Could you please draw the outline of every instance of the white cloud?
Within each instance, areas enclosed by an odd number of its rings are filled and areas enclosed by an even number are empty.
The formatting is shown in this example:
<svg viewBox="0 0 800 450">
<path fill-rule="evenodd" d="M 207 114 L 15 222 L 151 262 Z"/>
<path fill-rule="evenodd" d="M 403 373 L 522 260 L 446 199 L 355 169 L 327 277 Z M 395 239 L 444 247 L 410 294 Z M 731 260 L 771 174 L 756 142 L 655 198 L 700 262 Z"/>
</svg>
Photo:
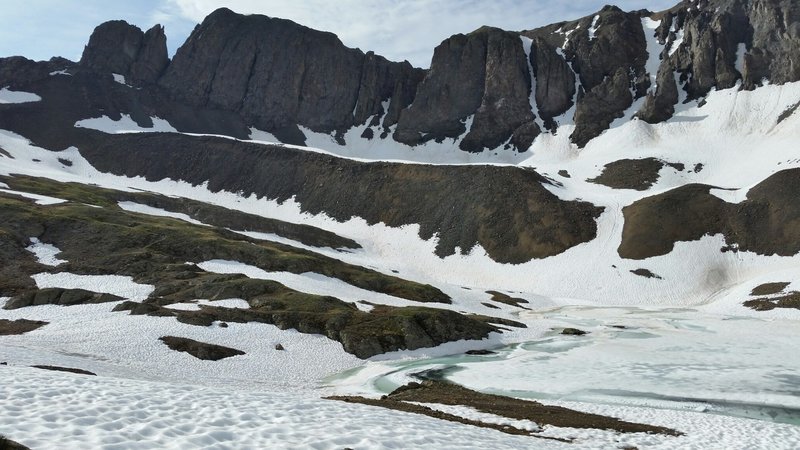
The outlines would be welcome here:
<svg viewBox="0 0 800 450">
<path fill-rule="evenodd" d="M 261 14 L 289 19 L 312 28 L 336 33 L 346 45 L 376 52 L 394 60 L 407 59 L 416 66 L 428 67 L 434 46 L 453 34 L 469 32 L 483 25 L 489 25 L 511 30 L 529 29 L 555 22 L 576 18 L 593 13 L 605 4 L 604 0 L 576 0 L 572 1 L 532 0 L 525 1 L 511 0 L 411 0 L 407 1 L 393 0 L 305 0 L 301 2 L 278 0 L 166 0 L 164 11 L 173 11 L 190 21 L 199 22 L 215 9 L 224 6 L 243 14 Z M 652 1 L 628 0 L 617 3 L 624 9 L 663 9 L 673 5 L 677 0 L 660 0 Z"/>
</svg>

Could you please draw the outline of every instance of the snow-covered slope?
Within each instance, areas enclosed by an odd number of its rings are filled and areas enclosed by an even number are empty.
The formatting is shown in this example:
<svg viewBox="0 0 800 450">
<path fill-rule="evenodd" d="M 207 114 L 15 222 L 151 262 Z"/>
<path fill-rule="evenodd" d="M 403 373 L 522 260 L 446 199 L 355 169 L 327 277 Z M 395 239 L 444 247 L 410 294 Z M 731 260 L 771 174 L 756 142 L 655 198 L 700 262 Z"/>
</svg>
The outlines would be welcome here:
<svg viewBox="0 0 800 450">
<path fill-rule="evenodd" d="M 668 251 L 638 257 L 626 252 L 626 224 L 638 205 L 698 184 L 726 209 L 750 214 L 748 193 L 781 171 L 800 169 L 800 82 L 754 86 L 754 49 L 736 41 L 735 60 L 727 47 L 713 85 L 658 69 L 666 63 L 683 64 L 700 51 L 690 38 L 717 0 L 658 15 L 625 14 L 613 8 L 561 26 L 516 34 L 487 29 L 463 38 L 473 43 L 504 42 L 528 60 L 478 63 L 530 83 L 523 102 L 536 116 L 530 123 L 542 129 L 526 148 L 497 148 L 470 153 L 461 150 L 466 138 L 485 132 L 487 106 L 453 120 L 460 133 L 411 146 L 395 141 L 402 116 L 423 76 L 431 99 L 437 95 L 437 79 L 416 69 L 376 59 L 395 78 L 391 97 L 367 88 L 368 105 L 354 108 L 365 120 L 322 133 L 312 114 L 294 124 L 307 145 L 290 145 L 286 127 L 258 127 L 229 111 L 170 97 L 131 76 L 72 66 L 34 79 L 27 93 L 15 83 L 0 91 L 0 163 L 0 194 L 40 213 L 43 222 L 6 231 L 10 260 L 0 262 L 0 277 L 21 266 L 26 279 L 0 286 L 0 307 L 14 303 L 20 290 L 35 299 L 16 309 L 0 309 L 0 325 L 36 322 L 33 331 L 0 337 L 0 390 L 9 402 L 0 415 L 0 433 L 33 447 L 170 448 L 198 447 L 343 448 L 439 447 L 444 448 L 798 448 L 800 440 L 794 334 L 800 315 L 800 254 L 744 250 L 728 228 L 686 238 L 664 220 L 643 221 L 657 237 L 674 238 Z M 219 257 L 202 238 L 194 258 L 172 264 L 193 269 L 180 277 L 216 276 L 255 283 L 280 283 L 290 294 L 334 302 L 365 325 L 399 307 L 413 315 L 398 319 L 400 333 L 421 328 L 415 312 L 430 309 L 491 325 L 483 340 L 441 339 L 439 347 L 421 345 L 360 359 L 343 343 L 346 339 L 324 327 L 316 335 L 236 313 L 271 313 L 249 297 L 208 292 L 177 303 L 157 275 L 137 278 L 102 267 L 81 273 L 56 243 L 43 238 L 62 209 L 87 207 L 123 216 L 120 234 L 142 227 L 149 238 L 165 230 L 189 230 L 205 239 L 221 236 L 240 245 Z M 567 444 L 319 398 L 331 394 L 380 395 L 423 377 L 443 378 L 478 390 L 533 398 L 578 409 L 676 429 L 682 437 L 543 427 L 539 437 L 575 440 Z M 309 227 L 355 244 L 347 249 L 242 227 L 218 226 L 197 217 L 198 204 Z M 593 71 L 575 71 L 575 61 L 593 61 L 592 47 L 614 41 L 615 27 L 642 28 L 645 40 L 617 50 L 638 53 L 630 71 L 592 81 Z M 575 135 L 585 135 L 592 99 L 613 87 L 616 78 L 632 99 L 598 136 L 576 145 Z M 573 233 L 586 237 L 538 258 L 532 251 L 517 264 L 501 263 L 497 246 L 538 248 L 531 235 L 486 236 L 526 228 L 541 230 L 545 241 Z M 213 362 L 173 350 L 158 339 L 172 335 L 245 352 Z M 552 69 L 563 70 L 564 91 L 587 87 L 583 101 L 555 105 L 541 94 L 545 59 Z M 539 430 L 539 425 L 434 402 L 432 409 L 463 418 Z M 795 218 L 769 214 L 794 208 L 791 192 L 789 205 L 767 200 L 743 221 L 793 226 Z M 430 186 L 476 182 L 482 177 L 481 203 L 464 192 L 447 192 L 459 202 L 433 204 Z M 269 270 L 245 260 L 246 248 L 267 244 L 270 258 L 297 257 L 285 270 Z M 518 211 L 532 211 L 524 192 L 507 192 L 508 187 L 543 191 L 550 209 L 520 226 Z M 677 102 L 662 121 L 642 112 L 668 95 L 665 77 L 677 87 Z M 13 183 L 38 177 L 87 187 L 86 198 L 77 199 L 69 186 Z M 106 294 L 105 303 L 73 304 L 63 298 L 63 292 Z M 88 369 L 99 377 L 35 371 L 33 364 Z M 100 187 L 128 195 L 154 193 L 152 205 L 99 192 Z M 555 216 L 580 201 L 595 208 L 596 214 Z M 388 178 L 401 180 L 396 197 L 375 194 Z M 213 308 L 232 313 L 233 321 L 197 319 Z M 688 199 L 655 212 L 682 218 Z M 416 289 L 435 291 L 450 302 L 414 299 Z M 439 245 L 455 235 L 465 242 L 448 255 Z M 324 259 L 331 264 L 303 270 L 301 258 Z M 777 233 L 759 238 L 779 245 L 795 238 Z M 162 199 L 197 201 L 178 212 Z M 238 172 L 230 154 L 256 162 Z M 595 234 L 571 227 L 580 220 L 596 227 Z M 468 167 L 474 180 L 447 176 Z M 559 334 L 568 327 L 590 332 L 584 336 Z M 348 169 L 346 183 L 326 176 Z M 389 282 L 406 283 L 390 294 L 382 287 Z M 86 249 L 103 237 L 86 232 Z M 487 214 L 484 209 L 494 201 L 505 209 Z M 650 81 L 643 92 L 629 78 Z M 761 61 L 780 79 L 783 69 Z M 526 183 L 503 184 L 512 173 Z M 442 328 L 434 315 L 427 330 Z M 146 146 L 150 160 L 135 160 Z M 332 329 L 344 320 L 325 317 Z M 227 93 L 219 91 L 215 101 L 225 103 Z M 135 169 L 113 164 L 133 160 Z M 355 198 L 350 210 L 337 207 Z M 136 257 L 156 250 L 144 247 Z"/>
<path fill-rule="evenodd" d="M 653 318 L 672 307 L 693 308 L 680 319 L 700 322 L 747 316 L 775 321 L 788 330 L 800 316 L 795 308 L 756 312 L 742 305 L 754 287 L 770 282 L 797 282 L 800 268 L 797 257 L 767 256 L 744 252 L 719 252 L 725 241 L 721 236 L 706 236 L 698 241 L 678 243 L 668 255 L 632 261 L 618 256 L 623 223 L 622 208 L 639 200 L 691 182 L 738 190 L 713 190 L 729 203 L 743 201 L 748 189 L 779 170 L 800 166 L 794 154 L 800 128 L 796 115 L 778 118 L 800 100 L 800 84 L 790 84 L 746 92 L 735 89 L 711 92 L 704 105 L 688 104 L 671 120 L 657 126 L 634 120 L 607 131 L 584 149 L 578 149 L 563 135 L 540 135 L 529 152 L 511 159 L 488 152 L 472 156 L 483 163 L 535 168 L 558 182 L 548 188 L 562 199 L 582 199 L 607 208 L 598 219 L 598 237 L 559 255 L 518 265 L 494 263 L 479 246 L 467 254 L 439 258 L 435 253 L 436 239 L 421 240 L 416 226 L 394 227 L 371 225 L 356 217 L 341 223 L 323 215 L 304 214 L 296 201 L 278 202 L 170 180 L 151 181 L 97 172 L 81 155 L 80 147 L 54 153 L 34 146 L 27 139 L 10 132 L 0 133 L 0 175 L 22 174 L 134 192 L 147 191 L 180 196 L 280 220 L 317 226 L 359 242 L 361 249 L 343 252 L 328 248 L 304 248 L 347 262 L 437 286 L 454 300 L 445 308 L 524 321 L 529 329 L 494 335 L 485 341 L 447 344 L 439 348 L 389 354 L 374 358 L 356 377 L 340 379 L 319 390 L 318 382 L 344 370 L 362 367 L 364 363 L 342 351 L 340 343 L 263 324 L 200 327 L 175 323 L 172 319 L 121 315 L 103 305 L 30 307 L 1 313 L 5 319 L 45 320 L 51 324 L 22 336 L 5 337 L 0 359 L 11 361 L 9 392 L 28 392 L 21 378 L 44 377 L 70 386 L 74 383 L 102 383 L 111 394 L 124 397 L 144 383 L 161 380 L 206 385 L 211 399 L 216 386 L 238 386 L 244 396 L 256 385 L 270 390 L 302 387 L 303 394 L 281 398 L 274 393 L 252 403 L 253 412 L 279 401 L 287 405 L 281 414 L 294 418 L 294 407 L 305 404 L 316 411 L 343 414 L 362 409 L 312 399 L 326 392 L 369 392 L 375 378 L 397 370 L 393 362 L 409 358 L 437 358 L 465 351 L 547 339 L 553 324 L 539 313 L 572 306 L 637 306 L 649 308 Z M 710 443 L 712 429 L 724 429 L 723 438 L 732 447 L 745 446 L 756 429 L 775 437 L 775 448 L 789 448 L 797 442 L 796 427 L 712 415 L 684 411 L 685 404 L 645 404 L 667 410 L 606 406 L 612 397 L 584 397 L 596 403 L 581 408 L 675 426 L 687 434 L 686 440 L 624 438 L 633 445 L 669 446 Z M 280 281 L 298 290 L 376 304 L 407 305 L 408 301 L 365 291 L 321 275 L 270 274 L 234 261 L 208 261 L 199 266 L 213 272 L 235 272 Z M 623 159 L 652 157 L 693 168 L 702 163 L 702 170 L 680 170 L 664 165 L 656 182 L 646 190 L 615 189 L 587 181 L 599 175 L 606 164 Z M 116 277 L 89 277 L 62 273 L 36 275 L 38 287 L 81 288 L 141 301 L 153 289 Z M 248 356 L 209 363 L 173 353 L 156 339 L 164 335 L 178 335 L 245 350 Z M 296 431 L 257 436 L 245 430 L 235 435 L 214 435 L 220 445 L 268 445 L 277 436 L 293 445 L 310 445 L 302 436 L 314 436 L 318 430 L 286 426 Z M 45 433 L 33 408 L 29 427 L 0 430 L 32 445 L 49 443 L 62 436 Z M 112 378 L 83 381 L 72 375 L 30 373 L 20 365 L 50 364 L 87 369 Z M 124 201 L 119 206 L 133 213 L 172 217 L 207 227 L 187 215 Z M 391 445 L 369 421 L 347 426 L 352 436 L 378 433 L 368 444 L 380 449 Z M 605 434 L 550 431 L 551 436 L 580 436 L 578 447 L 593 448 L 612 438 Z M 113 438 L 101 431 L 116 419 L 100 415 L 88 439 L 126 441 L 129 431 Z M 498 303 L 491 309 L 492 290 L 527 300 L 530 312 Z M 33 240 L 29 249 L 42 261 L 60 262 L 57 247 Z M 488 438 L 495 446 L 518 445 L 518 439 L 491 434 L 464 445 L 450 440 L 450 448 L 464 448 Z M 212 443 L 196 425 L 173 437 L 179 442 Z M 733 351 L 735 328 L 717 328 L 719 352 Z M 471 164 L 456 152 L 430 150 L 445 165 Z M 529 357 L 502 359 L 506 371 L 529 370 Z M 463 371 L 456 381 L 485 389 L 482 368 L 474 377 Z M 426 159 L 416 150 L 396 150 L 404 163 L 417 164 Z M 576 370 L 571 359 L 558 359 L 549 370 Z M 576 380 L 553 386 L 550 392 L 575 390 Z M 661 278 L 645 278 L 630 271 L 645 268 Z M 335 152 L 340 146 L 302 149 L 311 152 Z M 175 417 L 174 427 L 187 427 L 181 416 Z M 721 392 L 720 398 L 735 400 L 735 393 Z M 673 368 L 681 364 L 665 358 L 662 363 Z M 769 404 L 790 408 L 774 398 Z M 47 402 L 37 400 L 35 404 L 48 409 Z M 397 413 L 381 413 L 398 420 Z M 95 326 L 83 328 L 88 318 Z M 441 425 L 440 434 L 453 425 Z M 286 351 L 274 350 L 279 342 Z"/>
</svg>

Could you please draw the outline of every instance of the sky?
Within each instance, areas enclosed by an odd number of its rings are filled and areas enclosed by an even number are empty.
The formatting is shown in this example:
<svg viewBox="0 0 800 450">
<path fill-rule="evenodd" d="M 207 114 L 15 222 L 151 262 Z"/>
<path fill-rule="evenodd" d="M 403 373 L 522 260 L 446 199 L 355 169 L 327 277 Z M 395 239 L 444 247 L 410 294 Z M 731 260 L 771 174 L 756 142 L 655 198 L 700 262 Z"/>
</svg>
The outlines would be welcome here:
<svg viewBox="0 0 800 450">
<path fill-rule="evenodd" d="M 536 0 L 220 0 L 4 0 L 0 18 L 0 57 L 20 55 L 37 60 L 46 60 L 53 56 L 61 56 L 77 61 L 94 27 L 107 20 L 123 19 L 145 30 L 158 23 L 165 26 L 170 57 L 204 17 L 215 9 L 224 6 L 243 14 L 261 14 L 289 19 L 312 28 L 336 33 L 346 45 L 376 52 L 392 60 L 408 60 L 415 66 L 428 67 L 435 46 L 452 34 L 469 32 L 483 25 L 490 25 L 509 30 L 522 30 L 585 16 L 597 11 L 606 3 L 613 3 L 625 10 L 648 9 L 658 11 L 673 6 L 678 0 Z"/>
</svg>

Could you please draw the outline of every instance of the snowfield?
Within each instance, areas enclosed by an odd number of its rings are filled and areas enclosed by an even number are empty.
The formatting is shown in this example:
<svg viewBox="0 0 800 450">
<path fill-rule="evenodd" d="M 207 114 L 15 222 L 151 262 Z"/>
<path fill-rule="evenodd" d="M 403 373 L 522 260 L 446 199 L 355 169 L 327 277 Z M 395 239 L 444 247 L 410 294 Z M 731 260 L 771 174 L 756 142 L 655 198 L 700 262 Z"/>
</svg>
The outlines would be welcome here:
<svg viewBox="0 0 800 450">
<path fill-rule="evenodd" d="M 43 320 L 50 324 L 22 335 L 0 337 L 0 389 L 0 433 L 33 448 L 554 448 L 647 448 L 800 449 L 800 402 L 796 399 L 800 360 L 795 349 L 800 309 L 755 311 L 742 305 L 754 287 L 771 282 L 790 282 L 785 291 L 800 290 L 800 256 L 780 257 L 737 251 L 722 253 L 723 236 L 709 234 L 694 242 L 679 242 L 669 254 L 638 261 L 623 259 L 616 253 L 622 239 L 623 207 L 690 182 L 714 185 L 713 194 L 732 204 L 745 200 L 750 188 L 780 170 L 799 167 L 800 115 L 777 119 L 800 100 L 800 82 L 750 92 L 733 89 L 711 92 L 703 103 L 679 104 L 674 118 L 659 125 L 624 119 L 580 150 L 569 142 L 571 112 L 559 118 L 559 133 L 539 135 L 528 152 L 494 151 L 472 154 L 457 150 L 458 140 L 406 148 L 389 139 L 360 140 L 361 126 L 346 133 L 347 146 L 338 146 L 331 136 L 305 131 L 309 147 L 289 147 L 359 160 L 452 165 L 489 164 L 531 167 L 559 183 L 547 188 L 564 200 L 581 199 L 606 208 L 597 221 L 598 237 L 556 256 L 511 266 L 492 261 L 481 247 L 440 259 L 435 253 L 436 239 L 421 240 L 418 226 L 369 225 L 358 216 L 344 222 L 302 212 L 300 204 L 216 191 L 177 180 L 149 181 L 98 172 L 76 147 L 52 153 L 13 133 L 0 129 L 0 175 L 21 174 L 132 192 L 145 191 L 183 197 L 288 222 L 315 226 L 357 241 L 363 248 L 348 252 L 312 247 L 276 235 L 238 231 L 250 237 L 285 243 L 357 265 L 437 287 L 454 299 L 452 305 L 424 305 L 521 321 L 529 326 L 476 341 L 452 342 L 436 348 L 394 352 L 363 361 L 347 353 L 334 340 L 258 323 L 192 326 L 168 317 L 133 316 L 112 310 L 117 303 L 63 307 L 50 305 L 0 311 L 0 320 Z M 576 439 L 572 444 L 508 434 L 405 413 L 320 399 L 331 394 L 379 395 L 415 379 L 415 372 L 441 368 L 446 378 L 475 389 L 528 397 L 581 410 L 677 429 L 685 436 L 623 435 L 607 431 L 544 428 L 542 436 Z M 234 260 L 189 261 L 212 273 L 242 273 L 252 278 L 274 280 L 299 291 L 337 297 L 369 312 L 371 303 L 407 307 L 415 302 L 358 288 L 318 273 L 267 272 Z M 33 278 L 38 288 L 80 288 L 142 302 L 155 288 L 118 275 L 86 275 L 64 272 L 57 247 L 32 237 L 27 248 L 44 267 Z M 656 183 L 646 191 L 618 190 L 586 181 L 599 175 L 606 163 L 645 156 L 686 165 L 687 171 L 664 166 Z M 247 353 L 217 361 L 205 361 L 171 350 L 157 339 L 168 334 L 234 348 Z M 106 117 L 81 120 L 74 125 L 111 133 L 177 131 L 167 121 L 154 117 L 152 128 L 142 127 L 125 114 L 118 122 Z M 132 214 L 161 215 L 204 226 L 189 216 L 128 201 L 118 205 Z M 191 310 L 206 305 L 247 309 L 244 299 L 198 300 L 171 308 Z M 526 300 L 525 310 L 507 305 L 489 308 L 490 289 Z M 66 200 L 16 191 L 0 184 L 0 193 L 31 198 L 43 209 Z M 99 375 L 94 377 L 32 369 L 37 364 L 86 369 Z M 0 103 L 40 100 L 37 95 L 1 90 Z M 251 142 L 276 142 L 270 134 L 252 128 Z M 488 357 L 463 356 L 463 351 L 490 348 L 498 352 Z M 564 326 L 590 331 L 585 337 L 559 335 Z M 476 418 L 476 411 L 446 407 L 449 413 Z M 663 279 L 646 278 L 630 272 L 645 268 Z M 651 53 L 659 50 L 654 39 L 647 44 Z"/>
<path fill-rule="evenodd" d="M 122 448 L 139 449 L 162 448 L 306 448 L 339 450 L 346 447 L 364 449 L 409 448 L 472 449 L 579 449 L 620 448 L 626 444 L 655 449 L 746 449 L 750 448 L 793 449 L 800 443 L 800 427 L 695 413 L 624 407 L 611 408 L 586 404 L 568 404 L 574 408 L 672 427 L 687 433 L 681 437 L 635 434 L 623 436 L 611 432 L 548 427 L 543 436 L 575 438 L 571 444 L 521 436 L 512 436 L 496 431 L 442 421 L 423 416 L 325 400 L 313 395 L 243 390 L 53 373 L 23 367 L 0 367 L 4 382 L 0 387 L 0 395 L 8 399 L 0 411 L 0 432 L 22 440 L 32 448 Z M 469 411 L 462 413 L 468 417 L 475 415 Z"/>
</svg>

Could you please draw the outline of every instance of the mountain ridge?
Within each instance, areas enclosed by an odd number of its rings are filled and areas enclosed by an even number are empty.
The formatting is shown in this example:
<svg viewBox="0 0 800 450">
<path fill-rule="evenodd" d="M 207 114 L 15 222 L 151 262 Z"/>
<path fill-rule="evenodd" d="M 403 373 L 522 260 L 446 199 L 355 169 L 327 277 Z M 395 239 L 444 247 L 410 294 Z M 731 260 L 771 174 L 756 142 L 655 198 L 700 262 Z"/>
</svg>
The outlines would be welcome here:
<svg viewBox="0 0 800 450">
<path fill-rule="evenodd" d="M 677 105 L 687 101 L 701 101 L 712 88 L 725 89 L 739 85 L 744 89 L 755 89 L 766 81 L 777 84 L 800 80 L 800 61 L 796 61 L 800 43 L 800 9 L 790 1 L 738 0 L 684 0 L 668 10 L 655 13 L 643 10 L 629 12 L 607 5 L 597 13 L 574 20 L 516 32 L 487 27 L 450 37 L 436 47 L 429 70 L 414 68 L 407 62 L 394 62 L 374 53 L 346 47 L 333 33 L 316 31 L 287 20 L 258 15 L 240 15 L 224 7 L 216 10 L 200 23 L 170 61 L 167 57 L 164 29 L 157 25 L 145 32 L 120 20 L 104 23 L 96 28 L 76 69 L 123 75 L 128 83 L 138 87 L 149 86 L 190 108 L 208 109 L 232 114 L 241 124 L 222 133 L 246 139 L 249 129 L 262 129 L 288 144 L 306 145 L 308 131 L 331 135 L 339 145 L 350 145 L 343 137 L 347 131 L 363 125 L 359 140 L 388 139 L 413 147 L 432 141 L 454 139 L 463 151 L 510 150 L 525 152 L 540 133 L 557 133 L 562 125 L 575 124 L 570 140 L 581 148 L 608 128 L 614 120 L 638 118 L 654 124 L 671 118 Z M 7 59 L 0 63 L 0 83 L 14 85 L 26 80 L 3 74 L 2 67 L 13 63 Z"/>
</svg>

